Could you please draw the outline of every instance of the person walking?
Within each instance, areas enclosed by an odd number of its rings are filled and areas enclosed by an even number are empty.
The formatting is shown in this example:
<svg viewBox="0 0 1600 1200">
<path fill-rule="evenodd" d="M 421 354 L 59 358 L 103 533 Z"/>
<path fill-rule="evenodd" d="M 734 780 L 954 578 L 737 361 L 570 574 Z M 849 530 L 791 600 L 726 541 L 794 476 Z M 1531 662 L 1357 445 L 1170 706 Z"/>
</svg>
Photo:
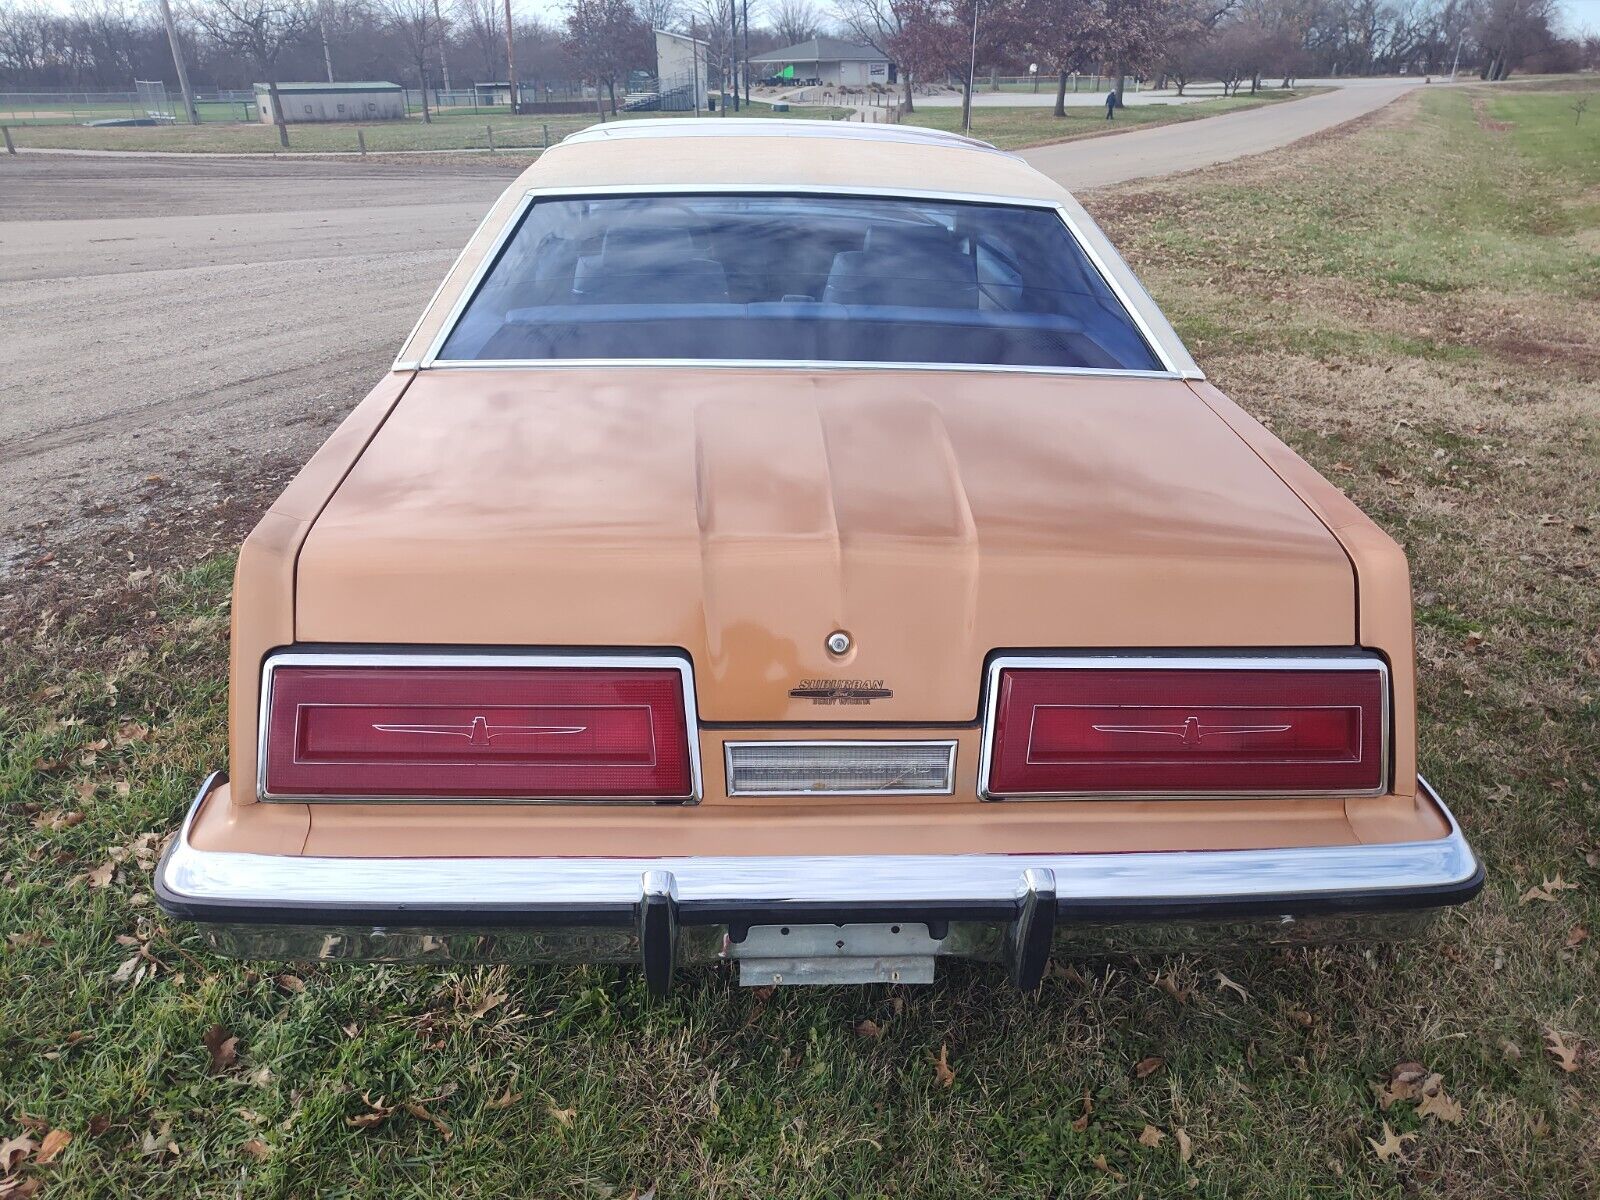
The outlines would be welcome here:
<svg viewBox="0 0 1600 1200">
<path fill-rule="evenodd" d="M 1109 121 L 1113 120 L 1115 110 L 1117 103 L 1117 94 L 1114 88 L 1107 95 L 1105 102 L 1106 106 L 1106 115 L 1105 119 Z"/>
</svg>

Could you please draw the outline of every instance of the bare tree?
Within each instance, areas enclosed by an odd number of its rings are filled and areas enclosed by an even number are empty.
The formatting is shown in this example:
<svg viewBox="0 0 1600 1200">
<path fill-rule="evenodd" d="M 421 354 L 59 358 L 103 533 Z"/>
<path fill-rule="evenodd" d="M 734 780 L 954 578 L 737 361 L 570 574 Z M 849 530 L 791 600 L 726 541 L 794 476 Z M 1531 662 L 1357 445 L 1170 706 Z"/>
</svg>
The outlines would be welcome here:
<svg viewBox="0 0 1600 1200">
<path fill-rule="evenodd" d="M 435 11 L 434 0 L 380 0 L 379 6 L 385 25 L 403 46 L 417 75 L 421 98 L 423 121 L 431 124 L 432 119 L 428 99 L 428 61 L 435 44 Z"/>
<path fill-rule="evenodd" d="M 1499 80 L 1508 77 L 1524 58 L 1548 45 L 1552 39 L 1551 27 L 1555 14 L 1554 0 L 1487 0 L 1474 27 L 1474 35 L 1484 52 L 1480 72 L 1482 79 Z"/>
<path fill-rule="evenodd" d="M 902 109 L 906 114 L 914 111 L 913 88 L 926 67 L 917 60 L 918 43 L 924 40 L 916 35 L 921 13 L 926 6 L 921 0 L 842 0 L 840 14 L 847 28 L 856 39 L 875 48 L 898 67 L 903 88 Z"/>
<path fill-rule="evenodd" d="M 680 24 L 683 12 L 682 0 L 635 0 L 635 6 L 641 19 L 653 30 L 675 30 Z"/>
<path fill-rule="evenodd" d="M 616 84 L 619 78 L 624 79 L 631 68 L 653 57 L 654 47 L 649 28 L 629 0 L 572 0 L 567 10 L 565 49 L 586 77 L 593 80 L 596 91 L 596 108 L 603 121 L 602 92 L 609 90 L 611 113 L 617 113 Z"/>
<path fill-rule="evenodd" d="M 738 94 L 738 42 L 740 6 L 737 0 L 698 0 L 693 9 L 696 27 L 704 29 L 707 46 L 708 73 L 715 69 L 721 115 L 727 116 L 730 86 L 736 99 Z M 709 92 L 712 81 L 708 77 L 707 86 Z"/>
<path fill-rule="evenodd" d="M 770 26 L 785 47 L 796 45 L 816 37 L 821 30 L 822 22 L 819 10 L 810 0 L 778 0 L 771 14 Z"/>
<path fill-rule="evenodd" d="M 457 0 L 455 10 L 457 28 L 465 31 L 466 39 L 481 62 L 482 80 L 493 81 L 499 68 L 500 59 L 504 57 L 505 41 L 501 10 L 501 0 Z"/>
<path fill-rule="evenodd" d="M 189 8 L 189 16 L 218 46 L 244 56 L 263 74 L 281 147 L 288 148 L 289 140 L 278 84 L 277 64 L 285 50 L 301 42 L 311 29 L 314 19 L 313 8 L 304 0 L 203 0 Z"/>
</svg>

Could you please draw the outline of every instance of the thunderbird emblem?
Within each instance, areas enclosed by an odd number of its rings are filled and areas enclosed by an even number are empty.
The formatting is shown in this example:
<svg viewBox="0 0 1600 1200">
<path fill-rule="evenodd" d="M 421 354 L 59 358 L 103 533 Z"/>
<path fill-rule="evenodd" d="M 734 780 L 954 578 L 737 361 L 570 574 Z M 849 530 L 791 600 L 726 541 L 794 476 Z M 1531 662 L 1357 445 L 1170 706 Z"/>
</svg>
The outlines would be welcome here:
<svg viewBox="0 0 1600 1200">
<path fill-rule="evenodd" d="M 1174 737 L 1178 738 L 1184 746 L 1196 746 L 1206 737 L 1260 733 L 1273 733 L 1286 732 L 1292 728 L 1290 724 L 1267 725 L 1203 725 L 1197 717 L 1189 716 L 1180 724 L 1144 725 L 1093 725 L 1095 732 L 1118 734 L 1139 734 Z"/>
<path fill-rule="evenodd" d="M 497 737 L 566 735 L 584 732 L 587 727 L 555 726 L 490 726 L 484 716 L 474 716 L 469 725 L 435 724 L 376 724 L 371 727 L 379 732 L 460 737 L 466 739 L 471 746 L 489 746 Z"/>
</svg>

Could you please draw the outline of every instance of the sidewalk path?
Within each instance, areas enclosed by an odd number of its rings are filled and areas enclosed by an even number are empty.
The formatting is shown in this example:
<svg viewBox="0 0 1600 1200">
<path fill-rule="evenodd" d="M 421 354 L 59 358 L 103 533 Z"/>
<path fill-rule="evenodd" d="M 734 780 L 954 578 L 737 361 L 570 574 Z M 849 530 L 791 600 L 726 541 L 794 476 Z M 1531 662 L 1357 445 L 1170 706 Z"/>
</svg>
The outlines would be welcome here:
<svg viewBox="0 0 1600 1200">
<path fill-rule="evenodd" d="M 1188 171 L 1271 150 L 1373 112 L 1422 83 L 1418 80 L 1387 79 L 1370 81 L 1301 99 L 1208 118 L 1018 151 L 1023 160 L 1074 191 L 1137 179 Z"/>
</svg>

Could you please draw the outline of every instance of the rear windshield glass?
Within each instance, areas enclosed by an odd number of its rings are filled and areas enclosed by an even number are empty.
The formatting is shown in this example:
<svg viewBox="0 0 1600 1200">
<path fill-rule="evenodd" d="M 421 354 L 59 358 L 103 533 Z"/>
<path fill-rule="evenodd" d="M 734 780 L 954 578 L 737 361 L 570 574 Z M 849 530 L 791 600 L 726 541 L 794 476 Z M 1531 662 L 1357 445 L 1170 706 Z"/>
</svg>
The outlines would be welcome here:
<svg viewBox="0 0 1600 1200">
<path fill-rule="evenodd" d="M 544 200 L 532 204 L 443 347 L 442 360 L 655 359 L 930 363 L 1144 370 L 1161 367 L 1108 287 L 1054 210 L 914 199 L 719 194 Z"/>
</svg>

